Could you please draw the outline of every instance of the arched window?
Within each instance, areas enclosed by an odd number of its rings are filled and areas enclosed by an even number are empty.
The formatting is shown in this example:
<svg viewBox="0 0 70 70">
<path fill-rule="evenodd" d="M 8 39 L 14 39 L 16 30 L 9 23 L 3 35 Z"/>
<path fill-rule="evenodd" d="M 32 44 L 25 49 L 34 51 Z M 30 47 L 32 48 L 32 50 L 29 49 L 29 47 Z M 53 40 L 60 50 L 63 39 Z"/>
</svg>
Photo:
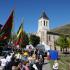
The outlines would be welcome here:
<svg viewBox="0 0 70 70">
<path fill-rule="evenodd" d="M 49 36 L 49 42 L 50 40 L 50 34 Z"/>
<path fill-rule="evenodd" d="M 45 25 L 45 20 L 44 22 L 44 27 Z"/>
<path fill-rule="evenodd" d="M 47 25 L 47 20 L 46 22 L 46 27 Z"/>
<path fill-rule="evenodd" d="M 42 26 L 42 21 L 40 21 L 40 26 Z"/>
</svg>

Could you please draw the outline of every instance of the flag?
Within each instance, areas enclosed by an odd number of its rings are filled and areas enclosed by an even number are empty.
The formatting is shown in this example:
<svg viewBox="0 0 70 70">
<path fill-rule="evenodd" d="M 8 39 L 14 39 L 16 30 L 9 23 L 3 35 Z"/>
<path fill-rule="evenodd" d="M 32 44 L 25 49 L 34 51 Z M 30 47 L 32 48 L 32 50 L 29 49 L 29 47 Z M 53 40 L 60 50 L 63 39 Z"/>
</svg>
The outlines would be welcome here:
<svg viewBox="0 0 70 70">
<path fill-rule="evenodd" d="M 21 24 L 17 33 L 17 38 L 16 45 L 20 44 L 21 42 L 22 44 L 23 34 L 23 25 Z"/>
<path fill-rule="evenodd" d="M 11 34 L 11 32 L 13 25 L 13 12 L 15 11 L 12 11 L 12 12 L 5 24 L 6 25 L 3 25 L 1 30 L 0 33 L 0 41 L 7 39 L 8 39 Z"/>
<path fill-rule="evenodd" d="M 17 33 L 17 38 L 20 36 L 23 31 L 23 25 L 21 24 Z"/>
</svg>

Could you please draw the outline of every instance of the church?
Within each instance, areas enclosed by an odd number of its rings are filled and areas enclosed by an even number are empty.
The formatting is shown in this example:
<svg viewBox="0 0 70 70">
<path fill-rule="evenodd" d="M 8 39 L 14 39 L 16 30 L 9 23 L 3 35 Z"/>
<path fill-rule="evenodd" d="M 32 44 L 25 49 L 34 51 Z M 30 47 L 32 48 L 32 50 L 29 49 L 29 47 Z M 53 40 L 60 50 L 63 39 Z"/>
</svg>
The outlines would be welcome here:
<svg viewBox="0 0 70 70">
<path fill-rule="evenodd" d="M 36 35 L 40 37 L 40 42 L 41 44 L 44 43 L 48 45 L 49 45 L 50 49 L 54 49 L 55 45 L 55 40 L 60 36 L 58 34 L 51 32 L 49 25 L 50 25 L 48 16 L 47 16 L 45 12 L 42 12 L 42 13 L 39 19 L 38 20 L 38 29 Z"/>
</svg>

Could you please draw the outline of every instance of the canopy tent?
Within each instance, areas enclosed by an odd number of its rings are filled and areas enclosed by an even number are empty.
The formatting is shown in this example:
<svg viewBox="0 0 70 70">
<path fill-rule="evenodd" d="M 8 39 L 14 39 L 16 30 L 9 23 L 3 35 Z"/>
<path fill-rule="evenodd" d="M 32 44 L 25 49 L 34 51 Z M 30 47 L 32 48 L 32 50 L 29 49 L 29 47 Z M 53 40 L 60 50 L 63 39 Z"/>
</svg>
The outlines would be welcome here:
<svg viewBox="0 0 70 70">
<path fill-rule="evenodd" d="M 50 46 L 46 44 L 43 42 L 42 44 L 44 45 L 45 49 L 45 51 L 50 50 Z"/>
<path fill-rule="evenodd" d="M 39 44 L 35 47 L 38 48 L 46 52 L 46 51 L 50 50 L 50 46 L 49 46 L 44 43 L 40 44 Z"/>
<path fill-rule="evenodd" d="M 44 45 L 40 44 L 39 43 L 36 47 L 37 49 L 41 49 L 41 50 L 45 51 L 45 49 Z"/>
</svg>

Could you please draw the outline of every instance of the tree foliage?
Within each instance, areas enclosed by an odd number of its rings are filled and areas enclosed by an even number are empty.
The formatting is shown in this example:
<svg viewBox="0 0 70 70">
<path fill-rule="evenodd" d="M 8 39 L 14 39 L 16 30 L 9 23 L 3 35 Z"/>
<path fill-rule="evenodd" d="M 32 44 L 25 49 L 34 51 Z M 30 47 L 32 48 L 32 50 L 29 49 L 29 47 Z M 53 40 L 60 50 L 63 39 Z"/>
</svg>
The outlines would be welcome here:
<svg viewBox="0 0 70 70">
<path fill-rule="evenodd" d="M 27 44 L 28 45 L 29 44 L 29 40 L 28 35 L 24 32 L 23 31 L 22 42 L 20 44 L 21 48 L 25 48 Z"/>
<path fill-rule="evenodd" d="M 67 38 L 69 45 L 69 49 L 70 47 L 70 37 L 67 37 Z"/>
<path fill-rule="evenodd" d="M 34 35 L 30 35 L 30 44 L 32 44 L 35 48 L 36 45 L 40 43 L 40 38 L 38 36 Z"/>
<path fill-rule="evenodd" d="M 56 44 L 59 45 L 61 49 L 66 49 L 66 52 L 68 47 L 69 47 L 69 43 L 67 37 L 65 36 L 61 36 L 57 39 Z"/>
</svg>

